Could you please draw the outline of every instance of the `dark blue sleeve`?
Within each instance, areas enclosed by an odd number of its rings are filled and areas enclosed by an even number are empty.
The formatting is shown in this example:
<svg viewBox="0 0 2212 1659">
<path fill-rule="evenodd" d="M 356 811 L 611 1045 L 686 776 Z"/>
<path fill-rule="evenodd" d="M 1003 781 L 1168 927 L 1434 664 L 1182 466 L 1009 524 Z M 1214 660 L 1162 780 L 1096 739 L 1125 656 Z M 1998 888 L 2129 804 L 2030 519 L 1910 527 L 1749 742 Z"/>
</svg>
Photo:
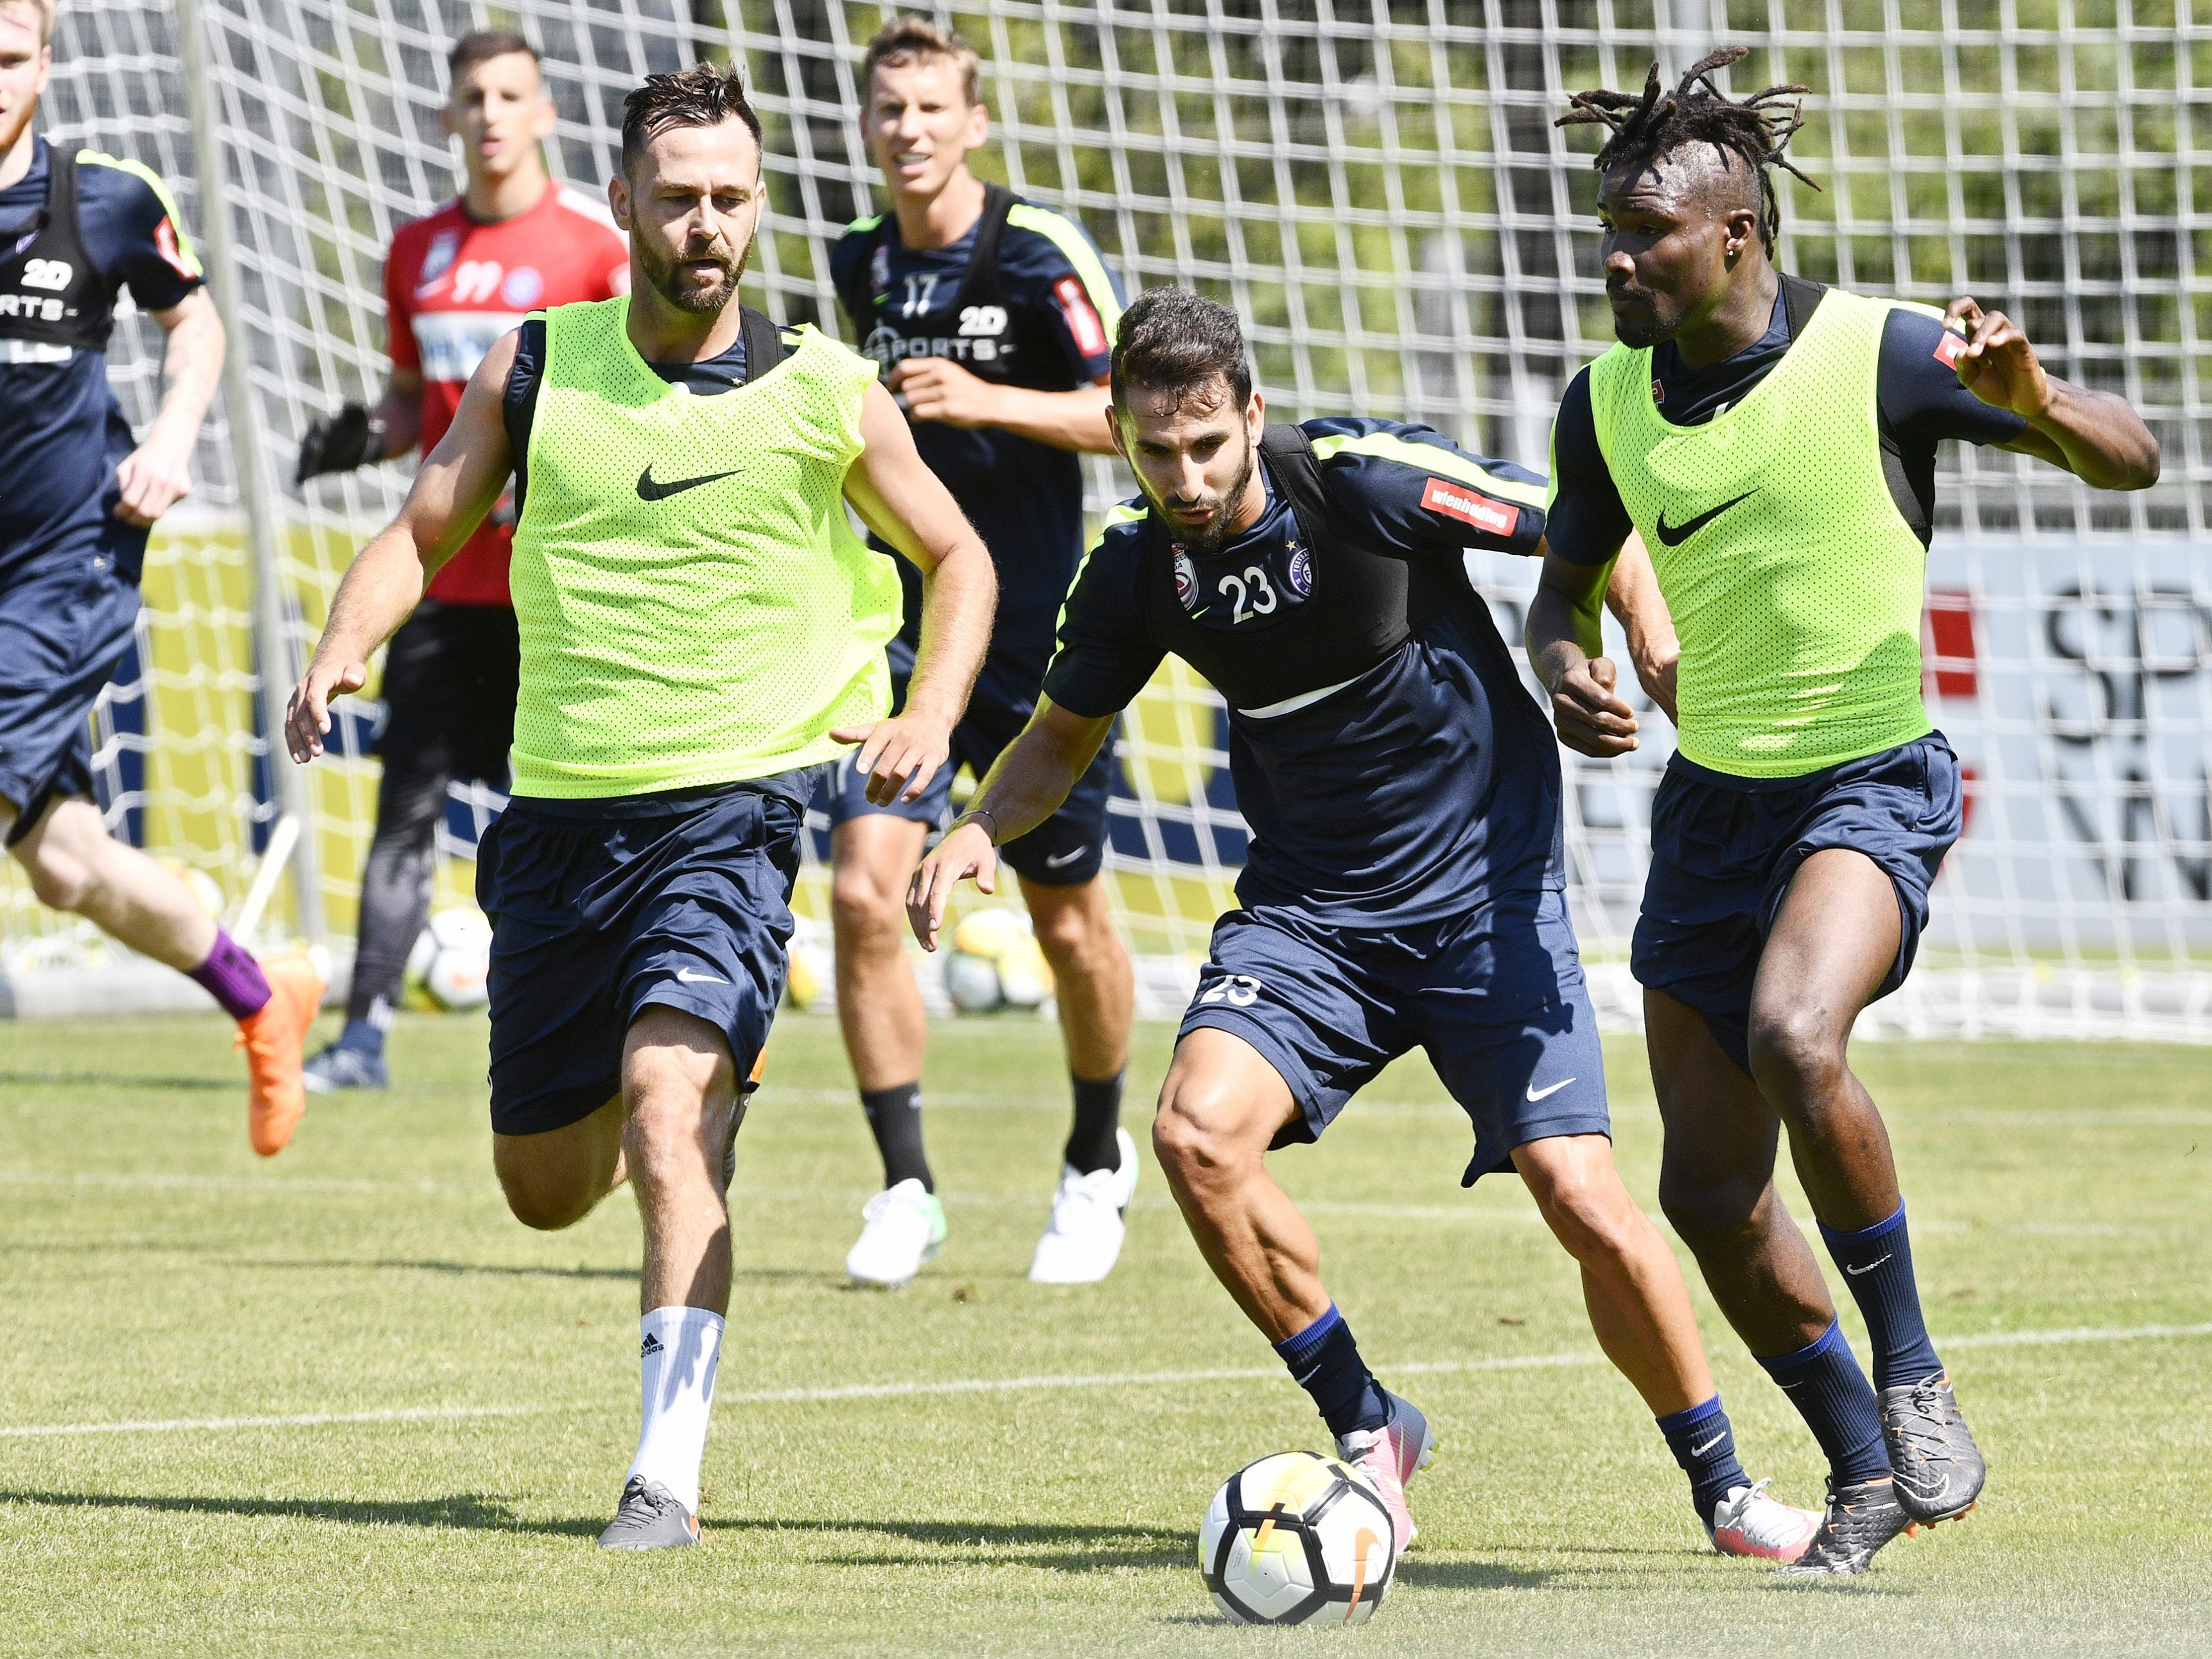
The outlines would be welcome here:
<svg viewBox="0 0 2212 1659">
<path fill-rule="evenodd" d="M 830 276 L 851 331 L 851 342 L 856 348 L 866 340 L 874 325 L 866 295 L 865 262 L 875 240 L 872 231 L 854 226 L 832 246 L 830 257 Z"/>
<path fill-rule="evenodd" d="M 1918 311 L 1900 307 L 1891 312 L 1885 324 L 1879 367 L 1878 398 L 1881 412 L 1894 434 L 1911 442 L 1930 445 L 1949 439 L 1984 446 L 2009 444 L 2027 425 L 2019 415 L 1984 404 L 1960 383 L 1950 356 L 1958 337 L 1938 319 Z"/>
<path fill-rule="evenodd" d="M 1083 719 L 1099 719 L 1119 712 L 1136 699 L 1157 670 L 1165 653 L 1146 638 L 1134 581 L 1142 568 L 1136 510 L 1126 507 L 1115 508 L 1106 528 L 1079 568 L 1060 613 L 1056 652 L 1044 678 L 1042 690 L 1054 703 Z"/>
<path fill-rule="evenodd" d="M 1012 210 L 1000 251 L 1001 287 L 1013 303 L 1036 307 L 1049 335 L 1056 340 L 1075 390 L 1105 377 L 1124 301 L 1121 286 L 1089 236 L 1073 219 L 1055 211 L 1023 202 Z"/>
<path fill-rule="evenodd" d="M 1608 564 L 1618 554 L 1633 527 L 1596 439 L 1589 386 L 1589 371 L 1586 367 L 1572 379 L 1558 412 L 1553 434 L 1552 495 L 1548 526 L 1548 551 L 1571 563 L 1593 568 Z"/>
<path fill-rule="evenodd" d="M 1319 458 L 1333 501 L 1352 522 L 1370 529 L 1382 549 L 1404 555 L 1455 554 L 1472 547 L 1533 555 L 1545 534 L 1545 480 L 1519 465 L 1474 454 L 1427 426 L 1354 417 L 1327 417 L 1302 423 Z"/>
<path fill-rule="evenodd" d="M 138 164 L 108 161 L 88 161 L 79 158 L 80 224 L 90 253 L 115 288 L 127 288 L 141 311 L 170 310 L 204 284 L 200 265 L 175 214 L 173 201 L 155 174 Z"/>
</svg>

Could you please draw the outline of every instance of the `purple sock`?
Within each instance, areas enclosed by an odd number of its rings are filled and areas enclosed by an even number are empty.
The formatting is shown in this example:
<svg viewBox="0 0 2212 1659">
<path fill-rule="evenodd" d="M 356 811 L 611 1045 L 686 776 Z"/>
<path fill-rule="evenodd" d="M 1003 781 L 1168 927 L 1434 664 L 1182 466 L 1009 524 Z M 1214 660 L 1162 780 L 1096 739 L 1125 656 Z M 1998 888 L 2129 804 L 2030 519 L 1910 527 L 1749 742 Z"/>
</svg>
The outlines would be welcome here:
<svg viewBox="0 0 2212 1659">
<path fill-rule="evenodd" d="M 243 1021 L 258 1012 L 270 1000 L 271 990 L 256 959 L 227 933 L 218 929 L 216 943 L 208 957 L 198 967 L 186 970 L 187 975 L 208 991 L 234 1019 Z"/>
</svg>

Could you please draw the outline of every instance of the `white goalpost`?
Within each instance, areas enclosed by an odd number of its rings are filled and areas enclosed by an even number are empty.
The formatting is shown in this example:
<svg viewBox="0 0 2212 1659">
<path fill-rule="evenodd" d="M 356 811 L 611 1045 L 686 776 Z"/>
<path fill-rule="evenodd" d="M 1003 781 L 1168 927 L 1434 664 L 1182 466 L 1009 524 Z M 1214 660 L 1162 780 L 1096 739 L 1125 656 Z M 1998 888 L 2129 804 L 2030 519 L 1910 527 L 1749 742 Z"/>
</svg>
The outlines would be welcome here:
<svg viewBox="0 0 2212 1659">
<path fill-rule="evenodd" d="M 1824 191 L 1784 180 L 1783 263 L 1806 276 L 1937 304 L 1960 292 L 2021 319 L 2055 373 L 2129 395 L 2164 446 L 2165 480 L 2138 495 L 2098 495 L 2021 457 L 1946 453 L 1924 650 L 1929 705 L 1971 773 L 1968 831 L 1943 872 L 1915 980 L 1869 1017 L 1877 1032 L 2212 1038 L 2212 253 L 2199 182 L 2212 27 L 2125 0 L 970 0 L 923 6 L 978 45 L 994 128 L 985 170 L 1083 220 L 1129 289 L 1180 282 L 1232 302 L 1248 320 L 1261 384 L 1284 414 L 1368 413 L 1425 421 L 1473 447 L 1544 469 L 1551 413 L 1569 375 L 1611 342 L 1594 235 L 1593 136 L 1551 125 L 1572 88 L 1637 86 L 1655 56 L 1674 72 L 1718 42 L 1752 47 L 1730 84 L 1812 86 L 1793 155 Z M 771 212 L 748 278 L 753 304 L 841 333 L 826 253 L 848 220 L 879 205 L 854 118 L 860 48 L 891 9 L 828 0 L 64 0 L 43 131 L 154 167 L 216 265 L 238 362 L 199 454 L 198 493 L 156 534 L 137 650 L 97 714 L 102 801 L 117 831 L 200 872 L 234 919 L 258 885 L 264 933 L 327 936 L 343 959 L 374 802 L 374 698 L 347 710 L 329 759 L 296 783 L 270 763 L 264 673 L 289 680 L 358 542 L 394 507 L 410 472 L 398 464 L 290 489 L 291 456 L 307 422 L 382 386 L 381 258 L 393 228 L 454 194 L 454 161 L 439 127 L 447 46 L 470 27 L 515 25 L 541 47 L 562 118 L 549 157 L 557 177 L 597 191 L 616 157 L 621 95 L 644 73 L 735 54 L 767 121 Z M 1122 738 L 1109 869 L 1152 1013 L 1173 1012 L 1244 856 L 1218 697 L 1172 665 L 1133 708 Z M 1567 758 L 1571 894 L 1602 1012 L 1634 1022 L 1625 951 L 1643 878 L 1650 796 L 1670 744 L 1654 714 L 1656 742 L 1613 764 Z M 0 877 L 0 987 L 118 966 L 89 929 L 39 911 L 15 872 Z M 127 411 L 143 424 L 157 394 L 158 330 L 126 316 L 112 356 Z M 441 844 L 447 890 L 465 892 L 474 840 L 499 799 L 459 790 Z M 1470 568 L 1515 641 L 1534 569 L 1483 556 Z M 287 816 L 303 830 L 283 881 L 265 878 L 264 859 Z M 1092 475 L 1093 511 L 1129 486 L 1101 463 Z M 809 865 L 800 906 L 823 914 L 819 865 Z"/>
</svg>

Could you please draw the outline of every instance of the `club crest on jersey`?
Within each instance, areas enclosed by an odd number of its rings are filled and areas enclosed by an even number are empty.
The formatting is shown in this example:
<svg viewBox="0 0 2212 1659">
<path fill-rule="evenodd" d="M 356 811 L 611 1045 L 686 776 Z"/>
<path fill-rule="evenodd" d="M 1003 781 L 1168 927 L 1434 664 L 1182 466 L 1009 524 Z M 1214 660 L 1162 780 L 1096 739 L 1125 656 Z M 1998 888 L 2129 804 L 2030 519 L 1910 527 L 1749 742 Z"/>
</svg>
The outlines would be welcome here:
<svg viewBox="0 0 2212 1659">
<path fill-rule="evenodd" d="M 1174 547 L 1173 574 L 1177 599 L 1182 608 L 1188 612 L 1194 611 L 1198 593 L 1197 574 L 1194 562 L 1180 544 Z"/>
<path fill-rule="evenodd" d="M 526 310 L 536 305 L 544 293 L 544 282 L 539 271 L 533 267 L 524 266 L 514 269 L 507 275 L 501 288 L 501 297 L 505 303 L 519 310 Z"/>
<path fill-rule="evenodd" d="M 1310 550 L 1294 538 L 1287 542 L 1285 547 L 1287 556 L 1286 581 L 1291 591 L 1301 599 L 1310 597 L 1312 590 L 1312 564 Z"/>
<path fill-rule="evenodd" d="M 418 289 L 426 289 L 438 279 L 452 264 L 459 251 L 460 234 L 456 231 L 449 229 L 439 232 L 432 240 L 427 250 L 418 280 Z"/>
</svg>

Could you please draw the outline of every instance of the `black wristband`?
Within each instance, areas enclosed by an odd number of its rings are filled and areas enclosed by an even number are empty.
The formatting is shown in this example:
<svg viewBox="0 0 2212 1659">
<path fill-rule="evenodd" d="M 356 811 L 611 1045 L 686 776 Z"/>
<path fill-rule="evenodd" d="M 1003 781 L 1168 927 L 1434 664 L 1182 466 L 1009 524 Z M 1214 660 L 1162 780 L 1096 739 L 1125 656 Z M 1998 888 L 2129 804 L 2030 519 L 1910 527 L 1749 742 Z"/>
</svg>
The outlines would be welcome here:
<svg viewBox="0 0 2212 1659">
<path fill-rule="evenodd" d="M 987 835 L 992 846 L 995 848 L 999 843 L 999 830 L 994 814 L 983 808 L 971 808 L 958 816 L 947 829 L 947 836 L 966 823 L 980 820 L 988 820 Z"/>
</svg>

